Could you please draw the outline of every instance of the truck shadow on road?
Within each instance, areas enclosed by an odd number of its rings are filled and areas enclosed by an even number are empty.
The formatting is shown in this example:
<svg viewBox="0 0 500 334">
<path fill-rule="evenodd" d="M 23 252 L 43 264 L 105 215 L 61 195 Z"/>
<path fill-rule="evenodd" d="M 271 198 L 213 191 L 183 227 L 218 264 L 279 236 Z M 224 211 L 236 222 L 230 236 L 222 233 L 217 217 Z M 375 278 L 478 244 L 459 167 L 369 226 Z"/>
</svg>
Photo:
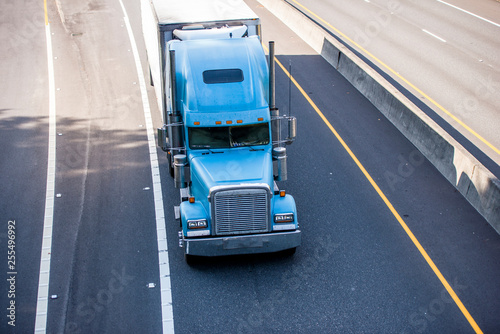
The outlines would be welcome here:
<svg viewBox="0 0 500 334">
<path fill-rule="evenodd" d="M 238 266 L 247 266 L 250 264 L 257 265 L 272 264 L 284 264 L 288 262 L 293 262 L 293 258 L 295 251 L 289 250 L 277 252 L 272 253 L 258 254 L 231 255 L 225 256 L 213 257 L 193 256 L 189 257 L 188 264 L 193 269 L 233 267 Z"/>
</svg>

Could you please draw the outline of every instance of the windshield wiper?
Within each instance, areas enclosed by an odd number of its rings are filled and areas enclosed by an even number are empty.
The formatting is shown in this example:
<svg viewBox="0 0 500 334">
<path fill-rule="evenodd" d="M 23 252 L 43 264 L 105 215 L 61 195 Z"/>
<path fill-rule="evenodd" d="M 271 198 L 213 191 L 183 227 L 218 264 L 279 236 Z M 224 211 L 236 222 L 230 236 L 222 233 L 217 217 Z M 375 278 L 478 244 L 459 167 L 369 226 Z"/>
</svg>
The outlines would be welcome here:
<svg viewBox="0 0 500 334">
<path fill-rule="evenodd" d="M 224 151 L 213 151 L 209 148 L 206 148 L 209 152 L 213 154 L 220 153 L 224 153 Z"/>
</svg>

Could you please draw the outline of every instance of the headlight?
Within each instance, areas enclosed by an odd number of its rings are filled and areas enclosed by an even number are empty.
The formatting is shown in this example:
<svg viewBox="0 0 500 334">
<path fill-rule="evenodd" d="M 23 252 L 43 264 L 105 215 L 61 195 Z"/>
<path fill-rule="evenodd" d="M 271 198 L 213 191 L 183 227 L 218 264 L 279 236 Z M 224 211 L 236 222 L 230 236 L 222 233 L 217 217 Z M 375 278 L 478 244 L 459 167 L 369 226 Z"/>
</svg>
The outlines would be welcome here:
<svg viewBox="0 0 500 334">
<path fill-rule="evenodd" d="M 294 220 L 294 214 L 292 213 L 288 213 L 284 214 L 276 214 L 274 217 L 274 222 L 277 223 L 282 223 L 293 222 Z"/>
<path fill-rule="evenodd" d="M 200 229 L 207 228 L 207 220 L 205 219 L 200 219 L 196 220 L 189 220 L 187 221 L 188 229 Z"/>
</svg>

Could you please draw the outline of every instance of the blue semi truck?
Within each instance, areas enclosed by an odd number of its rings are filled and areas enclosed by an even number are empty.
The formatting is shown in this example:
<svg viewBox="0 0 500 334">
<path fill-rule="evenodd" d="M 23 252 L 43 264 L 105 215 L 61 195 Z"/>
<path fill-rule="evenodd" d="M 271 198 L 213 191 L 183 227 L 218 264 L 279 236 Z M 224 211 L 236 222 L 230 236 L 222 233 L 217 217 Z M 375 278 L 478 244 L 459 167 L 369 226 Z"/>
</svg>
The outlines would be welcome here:
<svg viewBox="0 0 500 334">
<path fill-rule="evenodd" d="M 285 251 L 293 253 L 302 241 L 294 198 L 278 187 L 276 181 L 287 180 L 287 158 L 285 146 L 295 139 L 296 117 L 281 115 L 275 106 L 274 79 L 274 43 L 270 43 L 269 64 L 261 44 L 260 18 L 241 0 L 142 0 L 141 6 L 143 30 L 150 72 L 151 83 L 154 87 L 164 125 L 158 131 L 158 144 L 167 154 L 170 174 L 174 179 L 175 187 L 180 190 L 180 203 L 174 207 L 176 219 L 180 219 L 179 245 L 184 248 L 187 261 L 196 256 L 214 256 Z"/>
</svg>

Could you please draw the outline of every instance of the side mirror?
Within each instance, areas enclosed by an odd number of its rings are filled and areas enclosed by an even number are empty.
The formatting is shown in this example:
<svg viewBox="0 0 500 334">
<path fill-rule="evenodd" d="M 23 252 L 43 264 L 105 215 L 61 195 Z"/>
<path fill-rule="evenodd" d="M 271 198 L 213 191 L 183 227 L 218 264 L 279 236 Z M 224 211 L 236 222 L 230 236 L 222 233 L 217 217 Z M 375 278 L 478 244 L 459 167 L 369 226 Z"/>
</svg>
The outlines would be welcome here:
<svg viewBox="0 0 500 334">
<path fill-rule="evenodd" d="M 183 132 L 184 130 L 182 120 L 174 123 L 163 125 L 163 127 L 157 129 L 157 144 L 163 151 L 167 152 L 173 150 L 177 153 L 184 149 L 184 139 Z"/>
<path fill-rule="evenodd" d="M 295 116 L 288 116 L 272 115 L 271 119 L 271 123 L 273 142 L 273 146 L 279 146 L 283 144 L 289 145 L 289 144 L 293 143 L 296 138 L 297 126 L 297 120 Z M 284 137 L 286 133 L 286 138 Z"/>
<path fill-rule="evenodd" d="M 157 138 L 158 145 L 162 150 L 166 152 L 168 148 L 169 140 L 168 142 L 167 127 L 165 124 L 162 128 L 158 128 L 157 130 L 157 134 L 158 140 Z"/>
<path fill-rule="evenodd" d="M 288 136 L 286 140 L 286 144 L 289 145 L 296 139 L 297 125 L 297 121 L 296 117 L 292 116 L 289 116 L 287 117 L 288 121 Z"/>
</svg>

